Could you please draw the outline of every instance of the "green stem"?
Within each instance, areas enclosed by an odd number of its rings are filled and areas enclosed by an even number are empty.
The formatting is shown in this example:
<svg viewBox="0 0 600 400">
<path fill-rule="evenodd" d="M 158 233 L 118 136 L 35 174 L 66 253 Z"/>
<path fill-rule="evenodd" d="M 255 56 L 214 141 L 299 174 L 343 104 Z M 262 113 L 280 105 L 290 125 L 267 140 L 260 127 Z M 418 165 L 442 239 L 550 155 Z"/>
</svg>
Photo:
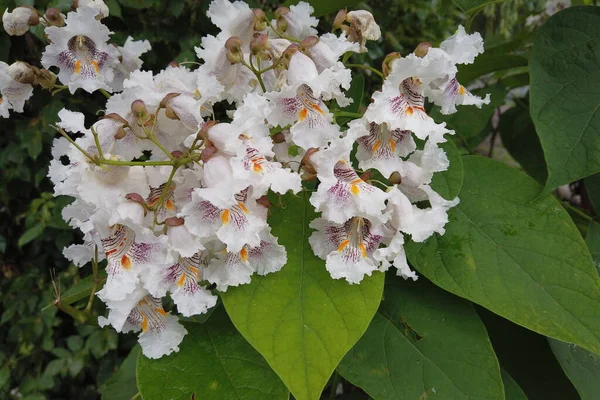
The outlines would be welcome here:
<svg viewBox="0 0 600 400">
<path fill-rule="evenodd" d="M 563 200 L 562 204 L 564 208 L 591 222 L 595 221 L 595 219 L 582 211 L 578 208 Z"/>
<path fill-rule="evenodd" d="M 340 382 L 341 378 L 340 374 L 336 371 L 334 371 L 334 373 L 331 379 L 331 382 L 329 395 L 328 399 L 335 399 L 336 397 L 336 393 L 337 387 Z"/>
<path fill-rule="evenodd" d="M 180 165 L 184 164 L 193 160 L 187 157 L 185 158 L 174 161 L 126 161 L 105 159 L 103 160 L 97 160 L 97 164 L 101 165 L 103 164 L 107 165 L 126 166 L 172 166 L 176 163 Z"/>
<path fill-rule="evenodd" d="M 94 257 L 92 260 L 92 264 L 93 284 L 88 302 L 88 303 L 84 311 L 89 318 L 91 312 L 95 295 L 98 285 L 100 281 L 98 278 L 98 246 L 95 246 L 94 253 Z"/>
<path fill-rule="evenodd" d="M 345 64 L 346 67 L 353 68 L 360 68 L 364 69 L 369 70 L 376 74 L 383 80 L 385 80 L 385 76 L 382 72 L 375 68 L 370 66 L 359 64 Z"/>
<path fill-rule="evenodd" d="M 173 166 L 171 172 L 160 196 L 158 200 L 152 208 L 154 212 L 153 224 L 156 225 L 158 224 L 158 212 L 163 205 L 166 198 L 167 194 L 170 190 L 171 183 L 179 166 Z"/>
<path fill-rule="evenodd" d="M 92 162 L 97 163 L 97 160 L 80 146 L 61 128 L 54 126 L 51 125 L 51 127 L 58 131 L 61 135 L 73 145 Z"/>
<path fill-rule="evenodd" d="M 98 156 L 101 160 L 104 159 L 103 152 L 100 144 L 98 135 L 96 131 L 92 125 L 91 129 L 98 152 Z"/>
<path fill-rule="evenodd" d="M 288 36 L 276 29 L 267 18 L 266 23 L 267 21 L 268 26 L 280 37 L 284 39 L 286 39 L 292 42 L 301 43 L 301 40 Z"/>
<path fill-rule="evenodd" d="M 112 98 L 111 97 L 110 93 L 109 93 L 104 89 L 100 88 L 99 91 L 108 99 Z"/>
<path fill-rule="evenodd" d="M 263 93 L 266 93 L 266 88 L 261 76 L 261 75 L 253 66 L 249 64 L 242 58 L 240 62 L 241 64 L 245 66 L 253 72 L 257 79 L 263 91 Z"/>
<path fill-rule="evenodd" d="M 359 113 L 350 112 L 342 111 L 337 111 L 333 114 L 337 117 L 343 117 L 358 118 L 362 118 L 363 115 Z"/>
<path fill-rule="evenodd" d="M 142 398 L 141 395 L 141 393 L 139 392 L 130 399 L 132 400 L 137 400 Z"/>
</svg>

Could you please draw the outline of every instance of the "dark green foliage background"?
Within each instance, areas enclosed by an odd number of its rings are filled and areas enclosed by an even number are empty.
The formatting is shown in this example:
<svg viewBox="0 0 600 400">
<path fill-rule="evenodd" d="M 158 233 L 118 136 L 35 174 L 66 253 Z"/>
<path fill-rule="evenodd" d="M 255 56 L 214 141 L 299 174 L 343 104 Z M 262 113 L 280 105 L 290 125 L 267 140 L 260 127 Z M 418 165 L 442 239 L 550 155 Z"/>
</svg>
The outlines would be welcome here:
<svg viewBox="0 0 600 400">
<path fill-rule="evenodd" d="M 54 98 L 38 89 L 22 114 L 12 114 L 10 119 L 0 119 L 0 300 L 0 398 L 30 400 L 57 399 L 92 399 L 100 397 L 105 384 L 117 370 L 136 342 L 135 336 L 118 335 L 111 329 L 101 329 L 93 325 L 78 325 L 71 318 L 51 307 L 41 310 L 53 301 L 52 272 L 63 292 L 90 274 L 89 266 L 79 269 L 68 263 L 61 253 L 63 247 L 80 239 L 62 220 L 59 214 L 70 199 L 52 196 L 52 185 L 46 177 L 54 132 L 47 126 L 56 121 L 56 114 L 62 107 L 84 112 L 90 123 L 106 101 L 101 94 L 78 91 L 76 97 L 61 93 Z M 458 24 L 472 23 L 472 30 L 481 31 L 486 40 L 486 53 L 479 62 L 460 71 L 464 84 L 489 72 L 494 73 L 492 91 L 501 99 L 508 89 L 528 83 L 527 62 L 531 45 L 531 34 L 522 29 L 526 16 L 542 10 L 543 1 L 514 0 L 488 6 L 476 15 L 465 8 L 471 1 L 373 0 L 355 3 L 354 7 L 372 11 L 384 34 L 381 41 L 369 44 L 370 53 L 353 56 L 352 62 L 380 67 L 384 55 L 395 50 L 407 55 L 419 42 L 428 41 L 435 45 L 454 32 Z M 205 15 L 209 1 L 107 0 L 112 15 L 104 21 L 114 33 L 112 41 L 120 45 L 130 36 L 151 41 L 152 51 L 144 55 L 144 69 L 158 71 L 172 61 L 195 61 L 193 47 L 199 45 L 201 36 L 217 31 Z M 509 374 L 531 399 L 578 399 L 577 392 L 559 366 L 545 338 L 478 307 L 477 311 L 487 329 L 504 374 Z M 529 115 L 527 96 L 500 118 L 500 130 L 506 149 L 495 149 L 495 156 L 513 164 L 517 161 L 529 175 L 543 183 L 546 177 L 543 154 Z M 491 122 L 501 101 L 481 112 L 465 111 L 466 117 L 449 116 L 447 123 L 459 133 L 455 140 L 461 153 L 472 153 L 490 135 L 496 136 Z M 0 30 L 0 60 L 9 63 L 22 60 L 38 66 L 44 45 L 41 26 L 21 37 L 10 37 Z M 584 196 L 583 209 L 572 212 L 596 215 L 592 206 L 599 203 L 597 176 L 585 180 L 590 182 L 590 198 Z M 34 2 L 38 10 L 53 6 L 67 12 L 71 3 L 64 0 Z M 365 75 L 365 106 L 369 95 L 379 84 L 377 76 Z M 0 0 L 0 13 L 17 5 L 33 5 L 33 1 Z M 249 5 L 273 11 L 277 6 L 275 1 L 248 0 Z M 342 380 L 354 399 L 368 399 L 365 393 Z M 322 18 L 320 29 L 329 31 L 334 13 Z M 132 385 L 131 368 L 135 368 L 135 353 L 126 363 L 129 374 L 125 379 Z M 458 301 L 473 315 L 472 305 L 447 293 L 442 294 Z M 588 231 L 587 220 L 575 220 L 584 233 Z M 113 387 L 105 392 L 106 398 L 113 399 L 118 391 Z M 93 312 L 101 315 L 105 310 L 97 301 Z M 507 337 L 521 344 L 515 347 Z M 114 376 L 110 382 L 121 384 Z"/>
</svg>

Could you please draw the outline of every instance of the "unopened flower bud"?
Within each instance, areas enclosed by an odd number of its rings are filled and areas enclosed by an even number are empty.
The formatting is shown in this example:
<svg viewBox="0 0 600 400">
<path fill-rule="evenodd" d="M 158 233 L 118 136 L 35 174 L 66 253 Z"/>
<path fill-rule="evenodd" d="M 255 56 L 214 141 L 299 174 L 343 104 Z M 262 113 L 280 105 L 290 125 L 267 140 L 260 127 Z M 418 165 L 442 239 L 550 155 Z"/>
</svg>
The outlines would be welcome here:
<svg viewBox="0 0 600 400">
<path fill-rule="evenodd" d="M 319 38 L 315 36 L 309 36 L 303 40 L 300 44 L 300 47 L 303 49 L 308 49 L 315 45 L 319 42 Z"/>
<path fill-rule="evenodd" d="M 172 61 L 167 65 L 174 68 L 175 68 L 179 67 L 179 63 L 176 61 Z"/>
<path fill-rule="evenodd" d="M 268 35 L 264 34 L 255 34 L 255 36 L 250 42 L 250 43 L 249 47 L 252 54 L 257 54 L 262 51 L 266 49 L 268 42 Z"/>
<path fill-rule="evenodd" d="M 392 52 L 387 55 L 384 59 L 382 63 L 382 70 L 383 74 L 387 77 L 391 71 L 392 67 L 391 65 L 394 60 L 401 58 L 401 54 L 397 52 Z"/>
<path fill-rule="evenodd" d="M 360 178 L 361 179 L 366 182 L 367 181 L 372 177 L 373 173 L 372 171 L 365 171 L 359 176 Z"/>
<path fill-rule="evenodd" d="M 182 218 L 178 217 L 169 217 L 164 221 L 167 226 L 172 227 L 180 226 L 184 224 L 185 222 L 186 221 Z"/>
<path fill-rule="evenodd" d="M 50 89 L 54 87 L 55 87 L 57 78 L 55 74 L 50 71 L 46 69 L 41 69 L 36 71 L 37 79 L 38 84 L 43 88 L 46 89 Z"/>
<path fill-rule="evenodd" d="M 49 26 L 56 26 L 61 27 L 65 25 L 64 19 L 63 16 L 59 10 L 55 8 L 48 8 L 45 13 L 44 17 L 47 22 Z"/>
<path fill-rule="evenodd" d="M 290 9 L 288 7 L 282 6 L 275 11 L 275 16 L 278 17 L 282 17 L 289 13 L 290 11 Z"/>
<path fill-rule="evenodd" d="M 431 43 L 425 42 L 421 42 L 415 49 L 414 54 L 418 57 L 422 58 L 423 57 L 427 54 L 429 50 L 432 46 Z"/>
<path fill-rule="evenodd" d="M 365 10 L 356 10 L 356 11 L 347 12 L 346 19 L 350 24 L 350 30 L 348 33 L 348 40 L 350 41 L 359 43 L 361 48 L 360 53 L 367 51 L 365 44 L 367 40 L 378 40 L 381 36 L 381 32 L 380 28 L 375 21 L 373 15 L 369 12 Z"/>
<path fill-rule="evenodd" d="M 268 209 L 271 207 L 271 203 L 268 197 L 269 196 L 264 195 L 262 196 L 256 200 L 257 203 Z"/>
<path fill-rule="evenodd" d="M 289 26 L 288 23 L 287 19 L 285 17 L 290 11 L 288 7 L 283 6 L 278 8 L 275 12 L 277 29 L 283 32 L 286 32 Z"/>
<path fill-rule="evenodd" d="M 285 33 L 288 30 L 289 26 L 287 19 L 283 16 L 279 16 L 281 17 L 277 17 L 276 21 L 276 25 L 278 30 Z"/>
<path fill-rule="evenodd" d="M 224 47 L 226 48 L 226 55 L 229 61 L 233 64 L 240 63 L 243 58 L 243 54 L 241 48 L 243 41 L 238 37 L 230 37 L 225 43 Z"/>
<path fill-rule="evenodd" d="M 143 197 L 140 194 L 136 193 L 129 193 L 125 196 L 126 200 L 127 200 L 135 202 L 145 206 L 145 201 Z"/>
<path fill-rule="evenodd" d="M 198 137 L 203 140 L 208 141 L 209 137 L 208 133 L 210 129 L 211 128 L 219 122 L 212 120 L 208 120 L 203 123 L 201 127 L 200 132 L 198 132 Z"/>
<path fill-rule="evenodd" d="M 253 9 L 254 17 L 254 30 L 258 32 L 265 30 L 267 26 L 266 19 L 266 15 L 263 10 L 259 9 Z"/>
<path fill-rule="evenodd" d="M 104 115 L 105 116 L 101 119 L 109 119 L 122 123 L 123 126 L 127 126 L 128 124 L 127 120 L 126 120 L 118 114 L 116 113 L 111 113 Z"/>
<path fill-rule="evenodd" d="M 148 110 L 144 102 L 143 101 L 138 99 L 138 100 L 133 101 L 131 104 L 131 110 L 134 115 L 136 118 L 141 120 L 144 122 L 147 120 L 148 116 Z"/>
<path fill-rule="evenodd" d="M 218 152 L 218 150 L 215 146 L 211 144 L 203 149 L 200 155 L 201 161 L 206 162 L 213 156 Z"/>
<path fill-rule="evenodd" d="M 392 184 L 399 184 L 402 182 L 402 178 L 399 172 L 396 171 L 392 173 L 388 179 Z"/>
<path fill-rule="evenodd" d="M 11 13 L 6 9 L 2 18 L 4 30 L 11 36 L 20 36 L 24 34 L 29 30 L 30 26 L 36 26 L 39 22 L 39 17 L 36 10 L 29 6 L 16 7 Z"/>
<path fill-rule="evenodd" d="M 284 143 L 285 141 L 285 136 L 282 132 L 278 132 L 278 133 L 270 137 L 275 144 L 280 143 Z"/>
<path fill-rule="evenodd" d="M 333 30 L 341 29 L 341 28 L 346 20 L 347 16 L 347 10 L 345 9 L 341 9 L 337 14 L 334 20 L 333 25 Z"/>
<path fill-rule="evenodd" d="M 11 64 L 8 70 L 10 76 L 16 81 L 20 83 L 27 84 L 36 84 L 36 80 L 37 80 L 35 71 L 33 67 L 27 63 L 22 61 L 18 61 L 12 64 Z"/>
<path fill-rule="evenodd" d="M 174 120 L 178 120 L 180 119 L 176 112 L 174 111 L 172 107 L 168 106 L 166 106 L 165 109 L 165 116 L 169 119 Z"/>
<path fill-rule="evenodd" d="M 115 132 L 114 139 L 119 140 L 123 139 L 127 134 L 127 131 L 122 127 Z"/>
<path fill-rule="evenodd" d="M 183 152 L 179 150 L 174 150 L 176 151 L 171 152 L 171 154 L 175 159 L 180 158 L 184 156 L 184 154 Z"/>
<path fill-rule="evenodd" d="M 310 160 L 310 157 L 320 150 L 317 148 L 310 148 L 308 149 L 307 149 L 301 161 L 301 165 L 306 173 L 317 176 L 316 175 L 316 170 L 312 164 Z"/>
</svg>

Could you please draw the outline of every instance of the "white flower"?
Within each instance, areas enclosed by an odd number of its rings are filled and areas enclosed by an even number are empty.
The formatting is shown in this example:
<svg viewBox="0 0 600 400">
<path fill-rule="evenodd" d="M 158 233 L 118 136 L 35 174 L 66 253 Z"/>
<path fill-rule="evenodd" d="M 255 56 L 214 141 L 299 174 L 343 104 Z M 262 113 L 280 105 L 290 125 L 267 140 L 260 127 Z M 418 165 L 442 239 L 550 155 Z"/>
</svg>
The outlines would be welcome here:
<svg viewBox="0 0 600 400">
<path fill-rule="evenodd" d="M 319 37 L 318 42 L 312 46 L 308 48 L 308 53 L 315 64 L 319 73 L 326 69 L 334 66 L 342 55 L 349 51 L 355 52 L 359 52 L 360 48 L 359 44 L 349 41 L 343 32 L 339 37 L 332 33 L 328 33 Z"/>
<path fill-rule="evenodd" d="M 14 79 L 14 72 L 12 66 L 0 61 L 0 117 L 7 118 L 9 117 L 9 110 L 13 110 L 16 112 L 23 112 L 25 101 L 29 99 L 33 92 L 33 87 L 29 84 L 25 84 L 18 82 Z"/>
<path fill-rule="evenodd" d="M 215 235 L 227 246 L 227 250 L 232 253 L 239 252 L 245 245 L 256 246 L 260 243 L 259 233 L 267 226 L 265 220 L 260 214 L 259 205 L 248 196 L 248 189 L 236 194 L 237 203 L 225 209 L 218 207 L 205 198 L 203 189 L 196 189 L 192 194 L 192 200 L 183 207 L 179 216 L 185 218 L 187 229 L 200 238 L 208 238 Z"/>
<path fill-rule="evenodd" d="M 404 161 L 399 157 L 406 157 L 416 149 L 416 144 L 410 131 L 401 129 L 389 130 L 387 123 L 379 124 L 373 122 L 369 123 L 364 119 L 359 119 L 352 121 L 349 125 L 348 136 L 356 139 L 358 145 L 356 157 L 359 162 L 359 167 L 364 170 L 371 169 L 376 169 L 380 171 L 384 177 L 388 178 L 393 172 L 399 171 L 403 171 Z"/>
<path fill-rule="evenodd" d="M 176 263 L 166 268 L 153 268 L 149 271 L 151 276 L 146 279 L 145 286 L 154 297 L 162 297 L 169 291 L 179 311 L 184 316 L 189 316 L 206 313 L 208 309 L 216 305 L 217 296 L 212 295 L 210 291 L 198 284 L 198 281 L 205 279 L 202 272 L 205 265 L 201 265 L 201 258 L 199 252 L 189 257 L 180 257 Z"/>
<path fill-rule="evenodd" d="M 108 227 L 102 225 L 101 216 L 95 215 L 93 219 L 102 239 L 103 248 L 108 262 L 106 269 L 108 277 L 103 289 L 98 292 L 98 297 L 105 301 L 109 300 L 118 301 L 122 300 L 134 291 L 142 273 L 149 268 L 167 267 L 173 263 L 172 257 L 168 250 L 165 236 L 155 238 L 153 242 L 140 242 L 136 240 L 136 236 L 133 230 L 123 225 Z"/>
<path fill-rule="evenodd" d="M 381 263 L 380 270 L 387 271 L 392 265 L 397 269 L 396 274 L 406 279 L 410 278 L 416 281 L 418 277 L 415 272 L 411 270 L 408 264 L 405 251 L 403 246 L 404 244 L 404 238 L 402 233 L 397 233 L 386 247 L 378 249 L 373 253 L 373 258 Z"/>
<path fill-rule="evenodd" d="M 449 208 L 453 207 L 459 203 L 458 197 L 448 202 L 427 185 L 422 185 L 418 188 L 424 191 L 430 204 L 430 207 L 422 209 L 411 203 L 409 199 L 398 188 L 394 187 L 388 192 L 389 197 L 388 208 L 391 212 L 391 217 L 388 224 L 395 229 L 411 235 L 412 240 L 416 242 L 422 242 L 428 238 L 436 232 L 442 235 L 445 233 L 444 227 L 448 220 L 447 212 Z"/>
<path fill-rule="evenodd" d="M 221 29 L 222 35 L 226 38 L 234 36 L 238 37 L 247 44 L 252 39 L 254 32 L 254 13 L 246 3 L 242 1 L 234 1 L 233 3 L 227 0 L 213 0 L 208 8 L 207 15 L 216 26 Z"/>
<path fill-rule="evenodd" d="M 387 196 L 382 190 L 363 181 L 356 173 L 349 161 L 349 153 L 352 143 L 342 139 L 335 142 L 327 149 L 318 151 L 309 158 L 315 168 L 320 182 L 317 191 L 312 194 L 310 201 L 317 211 L 321 211 L 326 219 L 338 223 L 343 223 L 352 217 L 359 216 L 384 222 L 387 218 L 383 213 Z"/>
<path fill-rule="evenodd" d="M 51 26 L 44 29 L 51 42 L 42 55 L 41 63 L 46 69 L 56 65 L 60 70 L 58 76 L 61 82 L 69 87 L 69 92 L 74 93 L 77 88 L 81 88 L 90 93 L 98 89 L 112 90 L 109 85 L 114 76 L 113 69 L 118 62 L 119 53 L 115 47 L 106 45 L 111 32 L 95 18 L 97 12 L 94 8 L 84 7 L 68 14 L 66 20 L 66 26 L 62 27 Z"/>
<path fill-rule="evenodd" d="M 106 302 L 110 310 L 107 318 L 99 317 L 98 322 L 101 327 L 111 324 L 118 332 L 141 331 L 138 340 L 142 348 L 142 353 L 148 358 L 158 358 L 179 350 L 179 345 L 187 333 L 186 329 L 178 322 L 178 318 L 164 311 L 161 300 L 148 295 L 145 290 L 139 288 L 126 299 L 118 302 L 112 301 Z"/>
<path fill-rule="evenodd" d="M 297 39 L 302 40 L 308 37 L 317 35 L 317 30 L 315 29 L 319 21 L 316 17 L 312 16 L 314 9 L 309 3 L 300 1 L 297 5 L 293 5 L 289 7 L 289 12 L 283 16 L 287 23 L 288 27 L 285 33 L 289 36 Z M 275 26 L 276 22 L 274 21 L 271 23 Z"/>
<path fill-rule="evenodd" d="M 277 243 L 277 239 L 271 235 L 268 228 L 260 232 L 260 240 L 257 245 L 253 246 L 246 245 L 237 252 L 225 251 L 218 253 L 216 258 L 210 261 L 208 266 L 204 272 L 204 278 L 210 282 L 215 283 L 219 291 L 226 291 L 228 287 L 249 283 L 254 272 L 263 275 L 278 271 L 284 266 L 287 261 L 287 257 L 285 248 Z"/>
<path fill-rule="evenodd" d="M 8 7 L 4 12 L 2 18 L 4 30 L 11 36 L 20 36 L 24 34 L 29 31 L 30 25 L 30 20 L 36 12 L 33 8 L 29 7 L 17 7 L 11 12 L 8 11 Z"/>
<path fill-rule="evenodd" d="M 290 132 L 294 143 L 305 149 L 324 146 L 330 140 L 340 136 L 339 127 L 331 122 L 333 117 L 321 99 L 315 96 L 310 86 L 306 84 L 285 87 L 280 93 L 268 93 L 267 96 L 270 100 L 272 105 L 270 112 L 267 118 L 272 125 L 284 127 L 291 124 Z"/>
<path fill-rule="evenodd" d="M 484 52 L 484 44 L 481 35 L 477 32 L 471 34 L 467 34 L 463 26 L 459 25 L 456 33 L 445 40 L 440 45 L 440 49 L 447 53 L 455 64 L 472 64 L 474 61 L 476 56 Z"/>
<path fill-rule="evenodd" d="M 109 16 L 109 7 L 105 4 L 103 0 L 77 0 L 77 8 L 87 7 L 94 9 L 97 13 L 97 19 L 101 19 Z"/>
<path fill-rule="evenodd" d="M 487 94 L 483 99 L 474 95 L 458 82 L 456 78 L 451 78 L 450 75 L 431 82 L 425 91 L 429 99 L 435 104 L 441 106 L 441 114 L 451 114 L 457 112 L 456 105 L 474 105 L 480 109 L 482 105 L 490 103 L 490 94 Z"/>
<path fill-rule="evenodd" d="M 445 128 L 445 124 L 436 124 L 426 113 L 424 108 L 425 98 L 424 88 L 432 81 L 456 73 L 456 67 L 444 51 L 432 47 L 424 57 L 418 57 L 413 53 L 404 58 L 397 59 L 392 62 L 392 71 L 384 83 L 382 91 L 373 93 L 374 102 L 366 109 L 365 116 L 369 122 L 380 124 L 387 123 L 390 129 L 410 130 L 419 138 L 424 140 L 428 137 L 437 142 L 444 140 L 443 135 L 449 131 Z"/>
<path fill-rule="evenodd" d="M 344 279 L 353 284 L 359 283 L 365 275 L 370 276 L 372 272 L 379 268 L 379 262 L 372 257 L 384 237 L 383 231 L 374 226 L 369 220 L 359 217 L 354 217 L 342 223 L 335 223 L 322 218 L 318 218 L 311 222 L 310 227 L 317 230 L 310 236 L 309 241 L 314 253 L 321 258 L 326 260 L 326 268 L 334 279 Z"/>
<path fill-rule="evenodd" d="M 132 72 L 140 69 L 143 63 L 141 59 L 140 60 L 141 55 L 152 49 L 151 46 L 147 40 L 141 40 L 135 41 L 132 37 L 128 37 L 124 45 L 117 47 L 119 54 L 119 63 L 115 66 L 113 79 L 109 86 L 115 91 L 119 91 L 123 90 L 123 81 L 128 78 Z"/>
<path fill-rule="evenodd" d="M 380 28 L 375 21 L 373 15 L 369 12 L 365 10 L 357 10 L 355 11 L 351 11 L 347 13 L 346 20 L 351 24 L 349 32 L 349 41 L 360 43 L 360 52 L 363 53 L 367 51 L 365 45 L 367 40 L 378 40 L 381 36 L 381 32 Z"/>
</svg>

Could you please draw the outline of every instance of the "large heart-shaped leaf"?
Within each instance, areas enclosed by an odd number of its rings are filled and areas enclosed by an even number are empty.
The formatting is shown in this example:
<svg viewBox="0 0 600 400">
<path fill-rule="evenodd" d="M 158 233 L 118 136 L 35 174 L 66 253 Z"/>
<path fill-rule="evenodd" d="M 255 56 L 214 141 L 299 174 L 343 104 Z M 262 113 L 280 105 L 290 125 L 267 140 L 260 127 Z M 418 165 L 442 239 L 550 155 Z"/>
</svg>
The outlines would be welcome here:
<svg viewBox="0 0 600 400">
<path fill-rule="evenodd" d="M 600 398 L 600 356 L 592 353 L 578 346 L 549 338 L 550 345 L 556 357 L 564 371 L 575 387 L 580 395 L 582 400 L 592 400 Z"/>
<path fill-rule="evenodd" d="M 137 345 L 132 348 L 132 349 L 119 368 L 102 386 L 102 400 L 131 400 L 138 392 L 136 381 L 136 365 L 138 357 L 141 351 L 141 347 Z"/>
<path fill-rule="evenodd" d="M 307 239 L 311 234 L 308 223 L 317 216 L 308 200 L 308 194 L 304 192 L 285 201 L 283 208 L 274 211 L 269 221 L 275 235 L 287 249 L 288 261 L 281 271 L 265 276 L 255 276 L 250 284 L 228 289 L 222 296 L 224 304 L 234 324 L 246 339 L 263 355 L 269 364 L 285 383 L 297 400 L 317 400 L 332 373 L 342 358 L 365 332 L 381 300 L 384 278 L 383 273 L 376 273 L 364 279 L 360 285 L 350 285 L 344 280 L 333 280 L 325 268 L 324 261 L 314 256 Z"/>
<path fill-rule="evenodd" d="M 504 399 L 504 391 L 498 363 L 485 329 L 471 303 L 443 291 L 424 279 L 413 282 L 390 276 L 387 280 L 383 302 L 365 334 L 340 363 L 338 370 L 349 381 L 362 388 L 376 400 L 413 399 L 436 397 L 443 399 Z"/>
<path fill-rule="evenodd" d="M 558 13 L 549 19 L 540 29 L 535 37 L 530 64 L 531 82 L 530 97 L 532 118 L 542 145 L 548 169 L 548 176 L 544 190 L 545 194 L 558 186 L 571 182 L 600 171 L 600 104 L 598 100 L 600 96 L 600 10 L 596 7 L 572 7 Z"/>
<path fill-rule="evenodd" d="M 502 378 L 504 385 L 505 392 L 505 396 L 506 400 L 527 400 L 527 397 L 523 391 L 516 382 L 506 371 L 502 370 Z"/>
<path fill-rule="evenodd" d="M 532 178 L 502 163 L 476 156 L 463 157 L 464 178 L 458 207 L 451 209 L 445 235 L 432 237 L 425 243 L 408 243 L 407 250 L 410 261 L 419 271 L 440 287 L 473 301 L 514 322 L 544 335 L 575 343 L 596 352 L 600 352 L 600 279 L 592 261 L 590 253 L 570 217 L 553 197 L 546 196 L 534 201 L 541 188 Z"/>
<path fill-rule="evenodd" d="M 211 400 L 287 400 L 289 396 L 287 389 L 259 354 L 248 344 L 231 323 L 221 306 L 205 324 L 190 322 L 184 323 L 188 333 L 180 346 L 179 352 L 157 359 L 149 359 L 142 355 L 138 358 L 137 369 L 137 383 L 143 400 L 188 400 L 192 398 Z"/>
</svg>

